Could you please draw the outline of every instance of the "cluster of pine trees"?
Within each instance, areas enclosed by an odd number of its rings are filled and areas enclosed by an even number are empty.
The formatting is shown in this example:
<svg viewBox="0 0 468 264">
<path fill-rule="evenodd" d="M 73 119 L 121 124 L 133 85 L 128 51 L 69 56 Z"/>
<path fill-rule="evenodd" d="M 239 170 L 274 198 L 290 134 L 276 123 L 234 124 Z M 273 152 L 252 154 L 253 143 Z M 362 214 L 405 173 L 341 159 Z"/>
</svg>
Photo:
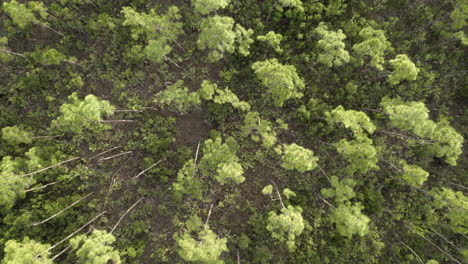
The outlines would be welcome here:
<svg viewBox="0 0 468 264">
<path fill-rule="evenodd" d="M 0 6 L 0 264 L 96 263 L 370 263 L 465 263 L 468 259 L 468 215 L 466 138 L 468 121 L 466 67 L 468 3 L 463 0 L 409 1 L 365 0 L 194 0 L 188 1 L 114 0 L 4 0 Z"/>
</svg>

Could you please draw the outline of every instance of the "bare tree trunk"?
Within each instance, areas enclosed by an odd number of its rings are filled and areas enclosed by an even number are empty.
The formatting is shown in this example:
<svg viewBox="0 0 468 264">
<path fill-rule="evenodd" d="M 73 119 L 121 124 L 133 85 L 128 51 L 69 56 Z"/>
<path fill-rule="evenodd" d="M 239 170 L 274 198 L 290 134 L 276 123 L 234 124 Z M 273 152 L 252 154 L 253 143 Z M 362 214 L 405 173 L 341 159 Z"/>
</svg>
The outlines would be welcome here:
<svg viewBox="0 0 468 264">
<path fill-rule="evenodd" d="M 93 159 L 97 157 L 112 151 L 113 150 L 118 149 L 116 148 L 120 148 L 123 146 L 116 146 L 118 147 L 114 147 L 98 154 L 93 156 L 87 159 L 89 160 Z"/>
<path fill-rule="evenodd" d="M 27 174 L 19 175 L 17 175 L 21 177 L 25 176 L 29 176 L 34 175 L 36 174 L 52 168 L 62 165 L 69 162 L 74 161 L 78 159 L 81 159 L 81 157 L 76 157 L 62 162 L 60 162 L 51 166 L 38 170 Z"/>
<path fill-rule="evenodd" d="M 87 226 L 89 225 L 101 216 L 107 212 L 105 211 L 99 214 L 82 226 L 60 241 L 57 243 L 49 247 L 49 248 L 35 256 L 35 260 L 36 259 L 41 255 L 53 249 L 67 240 L 72 237 L 83 229 Z"/>
<path fill-rule="evenodd" d="M 108 160 L 124 155 L 133 153 L 133 151 L 129 151 L 121 153 L 115 155 L 99 159 L 99 161 L 104 161 Z"/>
<path fill-rule="evenodd" d="M 59 181 L 54 181 L 56 182 L 52 182 L 39 187 L 32 188 L 24 191 L 27 192 L 25 193 L 38 190 L 43 189 L 47 187 L 55 184 L 61 182 Z"/>
<path fill-rule="evenodd" d="M 272 179 L 271 182 L 272 182 L 276 192 L 278 196 L 280 202 L 283 208 L 286 208 L 284 204 L 280 193 L 274 181 Z"/>
<path fill-rule="evenodd" d="M 157 165 L 164 160 L 166 159 L 164 158 L 160 160 L 150 166 L 146 169 L 142 171 L 137 175 L 132 178 L 132 179 L 136 179 L 142 175 L 147 171 L 151 169 Z"/>
<path fill-rule="evenodd" d="M 120 223 L 123 218 L 139 203 L 145 198 L 141 198 L 135 202 L 130 208 L 128 208 L 126 212 L 120 217 L 118 221 L 114 226 L 110 232 L 111 235 Z"/>
<path fill-rule="evenodd" d="M 213 204 L 211 204 L 210 207 L 207 217 L 205 224 L 205 226 L 207 226 L 209 222 L 210 217 L 212 212 Z"/>
<path fill-rule="evenodd" d="M 37 222 L 30 225 L 32 226 L 36 226 L 45 223 L 54 218 L 62 213 L 88 197 L 95 192 L 91 192 L 86 195 L 78 200 L 74 202 L 65 208 L 48 218 L 40 222 Z"/>
</svg>

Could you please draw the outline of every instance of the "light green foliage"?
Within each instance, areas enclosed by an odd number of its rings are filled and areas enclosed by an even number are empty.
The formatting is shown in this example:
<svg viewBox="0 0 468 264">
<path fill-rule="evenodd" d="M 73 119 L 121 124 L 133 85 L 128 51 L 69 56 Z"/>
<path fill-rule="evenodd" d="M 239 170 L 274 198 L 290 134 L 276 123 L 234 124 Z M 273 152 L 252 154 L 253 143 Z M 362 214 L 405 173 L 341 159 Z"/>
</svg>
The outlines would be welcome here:
<svg viewBox="0 0 468 264">
<path fill-rule="evenodd" d="M 163 106 L 169 106 L 175 108 L 175 110 L 184 113 L 196 106 L 200 105 L 201 101 L 199 95 L 195 92 L 189 92 L 187 87 L 183 86 L 184 82 L 181 79 L 174 84 L 168 86 L 167 89 L 157 94 L 156 97 L 155 102 Z"/>
<path fill-rule="evenodd" d="M 280 215 L 273 211 L 269 212 L 267 220 L 267 224 L 266 229 L 271 232 L 272 237 L 287 245 L 288 249 L 292 252 L 295 248 L 295 239 L 303 232 L 305 225 L 304 220 L 302 216 L 302 208 L 298 206 L 295 207 L 291 205 L 286 206 L 288 207 L 282 207 Z"/>
<path fill-rule="evenodd" d="M 164 60 L 165 56 L 171 52 L 172 48 L 168 45 L 166 40 L 162 38 L 161 38 L 154 40 L 150 40 L 148 41 L 148 45 L 144 48 L 144 52 L 146 56 L 147 59 L 155 63 L 162 63 Z"/>
<path fill-rule="evenodd" d="M 283 152 L 281 160 L 281 166 L 289 171 L 294 169 L 302 173 L 308 171 L 312 170 L 316 168 L 318 164 L 317 165 L 318 158 L 314 156 L 314 154 L 312 150 L 303 147 L 294 143 L 287 145 L 283 145 Z"/>
<path fill-rule="evenodd" d="M 255 41 L 251 38 L 251 37 L 253 33 L 254 33 L 252 29 L 250 29 L 246 30 L 245 28 L 238 24 L 236 24 L 235 28 L 236 40 L 238 44 L 238 52 L 243 56 L 248 56 L 250 53 L 249 49 L 251 44 Z"/>
<path fill-rule="evenodd" d="M 24 191 L 31 185 L 34 183 L 34 179 L 30 177 L 25 176 L 21 177 L 17 175 L 18 171 L 18 167 L 22 164 L 18 159 L 13 160 L 11 156 L 4 156 L 0 164 L 0 210 L 3 209 L 9 210 L 14 205 L 17 198 L 20 197 L 24 197 L 25 193 Z"/>
<path fill-rule="evenodd" d="M 84 100 L 80 100 L 76 92 L 74 92 L 67 98 L 70 102 L 62 105 L 60 109 L 60 115 L 57 119 L 53 121 L 53 125 L 54 125 L 66 131 L 71 132 L 80 133 L 85 128 L 90 128 L 91 125 L 101 121 L 103 116 L 114 114 L 115 107 L 111 105 L 108 101 L 100 99 L 92 94 L 85 96 Z"/>
<path fill-rule="evenodd" d="M 463 29 L 467 25 L 468 13 L 468 2 L 463 0 L 460 0 L 456 1 L 452 1 L 455 6 L 453 11 L 451 12 L 450 17 L 452 21 L 451 28 L 455 30 Z"/>
<path fill-rule="evenodd" d="M 283 191 L 283 195 L 287 198 L 285 199 L 289 199 L 292 198 L 296 196 L 296 193 L 294 192 L 288 188 L 284 188 Z"/>
<path fill-rule="evenodd" d="M 78 258 L 78 263 L 85 264 L 106 264 L 110 261 L 115 264 L 121 263 L 119 252 L 109 245 L 115 242 L 115 238 L 112 234 L 106 233 L 108 231 L 94 230 L 88 238 L 86 235 L 80 235 L 70 240 L 70 244 L 74 250 L 77 250 L 76 254 Z"/>
<path fill-rule="evenodd" d="M 303 11 L 304 10 L 302 1 L 300 0 L 278 0 L 279 4 L 284 7 L 291 7 L 296 8 L 301 11 Z"/>
<path fill-rule="evenodd" d="M 338 203 L 342 203 L 351 199 L 355 197 L 355 193 L 353 189 L 357 182 L 352 179 L 348 178 L 347 178 L 341 181 L 339 181 L 338 177 L 332 175 L 331 180 L 331 184 L 333 188 L 325 188 L 321 190 L 321 193 L 327 198 L 335 198 L 335 202 Z"/>
<path fill-rule="evenodd" d="M 447 218 L 454 232 L 460 233 L 465 235 L 468 234 L 468 197 L 459 191 L 454 191 L 448 188 L 443 187 L 440 189 L 436 189 L 431 191 L 434 197 L 434 203 L 435 207 L 440 209 L 444 208 L 447 210 L 445 214 L 445 218 Z"/>
<path fill-rule="evenodd" d="M 31 52 L 31 57 L 38 63 L 45 65 L 58 65 L 62 62 L 66 60 L 66 56 L 62 53 L 56 50 L 57 49 L 50 48 L 52 49 L 40 50 L 36 51 L 32 53 Z"/>
<path fill-rule="evenodd" d="M 425 263 L 427 264 L 439 264 L 439 262 L 435 260 L 430 260 Z"/>
<path fill-rule="evenodd" d="M 225 251 L 227 251 L 227 238 L 220 238 L 210 229 L 208 225 L 203 225 L 199 217 L 192 217 L 186 224 L 187 230 L 180 236 L 176 238 L 179 248 L 178 252 L 181 258 L 187 261 L 196 263 L 217 264 L 221 264 L 225 262 L 219 259 L 221 254 Z M 194 237 L 190 233 L 195 233 Z"/>
<path fill-rule="evenodd" d="M 273 191 L 273 187 L 271 184 L 266 186 L 262 189 L 262 194 L 267 195 L 271 195 Z"/>
<path fill-rule="evenodd" d="M 429 138 L 431 141 L 428 147 L 429 151 L 436 157 L 443 158 L 449 164 L 455 166 L 458 157 L 462 152 L 462 146 L 464 141 L 463 136 L 459 134 L 456 130 L 449 125 L 447 121 L 441 121 L 437 123 L 429 119 L 429 111 L 423 102 L 404 102 L 398 99 L 394 99 L 384 98 L 381 103 L 385 113 L 389 115 L 391 126 L 402 130 L 412 132 L 417 136 L 423 138 Z"/>
<path fill-rule="evenodd" d="M 205 15 L 217 10 L 221 8 L 224 8 L 228 6 L 230 2 L 230 0 L 192 0 L 192 4 L 194 8 L 195 12 Z"/>
<path fill-rule="evenodd" d="M 50 258 L 50 252 L 48 251 L 49 245 L 45 244 L 45 245 L 29 239 L 28 237 L 25 237 L 22 242 L 18 242 L 14 240 L 10 240 L 6 242 L 4 250 L 5 256 L 1 263 L 4 264 L 52 264 L 53 262 Z M 36 257 L 38 254 L 42 254 L 40 256 Z"/>
<path fill-rule="evenodd" d="M 328 17 L 329 16 L 337 16 L 342 14 L 345 10 L 347 6 L 347 5 L 343 3 L 346 0 L 330 0 L 325 10 Z"/>
<path fill-rule="evenodd" d="M 416 80 L 419 70 L 413 62 L 409 59 L 407 55 L 403 54 L 398 54 L 395 59 L 389 61 L 393 68 L 393 72 L 392 73 L 388 78 L 388 82 L 393 85 L 399 84 L 402 80 L 406 80 L 411 81 Z"/>
<path fill-rule="evenodd" d="M 200 88 L 197 92 L 199 95 L 201 99 L 208 100 L 212 100 L 213 98 L 214 93 L 218 90 L 217 84 L 211 82 L 207 80 L 204 80 L 201 85 L 201 90 Z"/>
<path fill-rule="evenodd" d="M 283 37 L 282 35 L 273 31 L 269 31 L 266 35 L 261 35 L 257 36 L 257 40 L 267 42 L 276 52 L 281 53 L 282 51 L 280 44 Z"/>
<path fill-rule="evenodd" d="M 32 171 L 43 168 L 45 164 L 45 161 L 42 159 L 41 154 L 41 149 L 38 147 L 31 147 L 25 154 L 25 156 L 29 158 L 28 159 L 26 163 L 28 171 Z"/>
<path fill-rule="evenodd" d="M 196 168 L 194 160 L 190 158 L 184 165 L 182 169 L 178 172 L 176 181 L 172 184 L 176 199 L 179 201 L 181 200 L 183 195 L 189 195 L 194 198 L 198 199 L 202 199 L 202 195 L 203 189 L 202 182 L 196 176 Z"/>
<path fill-rule="evenodd" d="M 238 147 L 237 143 L 234 138 L 230 137 L 226 139 L 226 143 L 222 143 L 220 136 L 214 140 L 210 139 L 205 141 L 203 151 L 203 156 L 200 160 L 199 167 L 202 173 L 207 176 L 214 174 L 214 176 L 220 184 L 225 184 L 230 182 L 241 183 L 246 179 L 242 176 L 243 172 L 243 169 L 236 154 Z"/>
<path fill-rule="evenodd" d="M 164 38 L 169 41 L 175 40 L 182 31 L 182 23 L 177 21 L 181 18 L 179 10 L 176 6 L 170 6 L 166 14 L 158 15 L 155 9 L 151 9 L 149 13 L 139 13 L 131 7 L 123 7 L 122 12 L 125 18 L 123 25 L 131 27 L 131 35 L 133 39 L 137 40 L 141 38 L 141 36 L 145 36 L 145 40 Z"/>
<path fill-rule="evenodd" d="M 365 173 L 371 170 L 376 170 L 380 168 L 377 165 L 378 160 L 376 148 L 372 144 L 372 140 L 362 135 L 359 139 L 354 139 L 349 141 L 345 139 L 343 139 L 337 143 L 335 143 L 337 150 L 350 164 L 348 167 L 348 172 L 352 174 L 356 172 Z"/>
<path fill-rule="evenodd" d="M 262 139 L 262 145 L 266 148 L 272 147 L 276 144 L 277 138 L 277 133 L 273 130 L 273 126 L 271 122 L 260 118 L 259 112 L 248 112 L 245 117 L 244 124 L 241 128 L 241 136 L 248 136 L 250 133 L 252 141 L 258 142 Z"/>
<path fill-rule="evenodd" d="M 360 111 L 350 110 L 346 110 L 341 105 L 336 108 L 330 112 L 326 112 L 327 119 L 333 122 L 342 123 L 346 128 L 351 129 L 356 138 L 360 137 L 364 131 L 372 135 L 375 129 L 375 126 L 367 115 L 366 113 Z"/>
<path fill-rule="evenodd" d="M 238 43 L 238 50 L 241 55 L 245 56 L 249 55 L 249 48 L 253 40 L 251 36 L 254 32 L 250 29 L 246 30 L 245 28 L 238 24 L 234 27 L 234 19 L 230 17 L 217 15 L 212 17 L 204 18 L 201 23 L 200 28 L 201 31 L 198 37 L 197 44 L 199 49 L 202 50 L 209 49 L 208 60 L 211 62 L 215 62 L 221 59 L 227 54 L 233 53 L 236 49 L 235 44 Z"/>
<path fill-rule="evenodd" d="M 2 128 L 2 139 L 8 142 L 9 144 L 13 145 L 17 145 L 23 143 L 29 144 L 32 143 L 32 133 L 25 130 L 15 125 L 16 126 L 11 126 Z"/>
<path fill-rule="evenodd" d="M 406 163 L 406 161 L 402 160 L 400 162 L 401 166 L 402 164 L 403 173 L 402 178 L 408 183 L 412 185 L 418 186 L 422 186 L 427 179 L 429 175 L 429 173 L 424 170 L 420 167 L 416 165 L 411 165 Z"/>
<path fill-rule="evenodd" d="M 332 214 L 330 217 L 331 222 L 336 224 L 336 230 L 340 235 L 345 237 L 350 238 L 354 235 L 365 236 L 369 231 L 369 227 L 368 225 L 370 221 L 369 217 L 361 213 L 363 207 L 361 204 L 357 203 L 353 205 L 349 203 L 341 203 L 338 207 L 334 209 Z"/>
<path fill-rule="evenodd" d="M 213 99 L 213 103 L 214 102 L 218 104 L 224 104 L 228 103 L 232 105 L 235 108 L 244 111 L 249 111 L 250 109 L 250 104 L 244 101 L 240 101 L 236 95 L 233 92 L 226 88 L 226 89 L 222 90 L 220 89 L 216 89 L 216 94 Z"/>
<path fill-rule="evenodd" d="M 15 0 L 11 0 L 13 1 L 3 3 L 3 7 L 5 11 L 12 19 L 13 23 L 17 25 L 21 29 L 25 28 L 32 24 L 39 24 L 41 23 L 35 15 L 34 12 L 35 11 L 39 13 L 40 17 L 45 18 L 47 17 L 47 9 L 44 7 L 42 2 L 38 2 L 34 1 L 28 2 L 28 8 L 26 5 L 19 3 Z"/>
<path fill-rule="evenodd" d="M 231 162 L 227 163 L 223 163 L 219 165 L 215 175 L 215 177 L 222 185 L 228 183 L 231 181 L 237 184 L 244 182 L 245 178 L 242 176 L 244 172 L 242 167 L 240 163 L 236 162 Z"/>
<path fill-rule="evenodd" d="M 176 6 L 170 6 L 166 14 L 158 15 L 155 9 L 151 9 L 149 13 L 140 13 L 136 11 L 131 7 L 123 7 L 122 12 L 125 18 L 123 25 L 131 27 L 131 35 L 134 40 L 139 40 L 143 35 L 148 44 L 144 49 L 144 53 L 149 60 L 156 63 L 161 63 L 170 52 L 172 49 L 169 43 L 176 40 L 178 36 L 182 33 L 182 23 L 178 22 L 181 17 L 179 10 Z"/>
<path fill-rule="evenodd" d="M 263 61 L 258 61 L 252 64 L 252 68 L 264 86 L 268 88 L 273 101 L 274 105 L 279 107 L 283 106 L 284 102 L 289 99 L 296 98 L 300 98 L 304 95 L 300 92 L 305 88 L 304 80 L 297 75 L 296 68 L 292 65 L 286 65 L 280 64 L 276 58 Z"/>
<path fill-rule="evenodd" d="M 211 51 L 208 56 L 208 61 L 213 62 L 217 61 L 222 58 L 223 58 L 226 53 L 233 53 L 235 50 L 234 42 L 235 44 L 236 34 L 233 30 L 234 25 L 234 21 L 231 17 L 221 16 L 212 16 L 214 17 L 204 18 L 202 21 L 200 27 L 201 31 L 198 37 L 197 43 L 200 50 L 210 49 Z"/>
<path fill-rule="evenodd" d="M 359 35 L 363 40 L 362 42 L 354 45 L 353 49 L 357 56 L 361 65 L 364 63 L 364 56 L 370 56 L 371 58 L 370 64 L 380 70 L 383 70 L 384 56 L 385 52 L 391 49 L 391 44 L 386 38 L 383 30 L 375 30 L 369 26 L 362 29 L 359 33 Z"/>
<path fill-rule="evenodd" d="M 345 50 L 345 45 L 344 40 L 346 37 L 342 30 L 334 31 L 328 30 L 328 27 L 325 23 L 321 22 L 314 32 L 318 35 L 320 39 L 317 43 L 317 47 L 320 49 L 320 53 L 318 55 L 317 60 L 321 63 L 328 67 L 339 66 L 349 62 L 350 58 L 349 52 Z"/>
</svg>

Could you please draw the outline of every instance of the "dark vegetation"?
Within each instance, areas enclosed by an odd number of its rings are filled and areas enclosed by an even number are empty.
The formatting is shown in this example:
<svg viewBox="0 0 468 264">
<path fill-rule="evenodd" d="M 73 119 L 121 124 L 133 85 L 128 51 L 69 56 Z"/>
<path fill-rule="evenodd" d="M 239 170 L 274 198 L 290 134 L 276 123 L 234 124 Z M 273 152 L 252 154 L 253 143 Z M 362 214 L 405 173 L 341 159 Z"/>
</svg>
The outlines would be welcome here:
<svg viewBox="0 0 468 264">
<path fill-rule="evenodd" d="M 466 136 L 468 87 L 466 61 L 468 4 L 463 0 L 375 0 L 264 0 L 183 0 L 162 1 L 140 0 L 4 0 L 0 6 L 0 255 L 1 263 L 334 263 L 466 263 L 468 259 L 468 217 Z"/>
</svg>

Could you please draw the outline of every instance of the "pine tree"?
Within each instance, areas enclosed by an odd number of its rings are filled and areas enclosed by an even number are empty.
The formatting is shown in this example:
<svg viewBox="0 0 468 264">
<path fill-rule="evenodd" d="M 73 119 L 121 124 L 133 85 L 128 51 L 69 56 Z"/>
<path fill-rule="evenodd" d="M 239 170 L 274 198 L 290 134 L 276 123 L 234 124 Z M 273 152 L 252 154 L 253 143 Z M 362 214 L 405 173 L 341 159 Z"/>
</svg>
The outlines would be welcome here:
<svg viewBox="0 0 468 264">
<path fill-rule="evenodd" d="M 275 211 L 269 212 L 267 220 L 267 224 L 266 229 L 271 232 L 272 237 L 278 240 L 282 243 L 286 243 L 289 250 L 292 251 L 295 249 L 295 241 L 298 236 L 303 232 L 305 225 L 304 220 L 302 216 L 302 207 L 289 205 L 287 207 L 283 207 L 278 215 Z"/>
<path fill-rule="evenodd" d="M 388 77 L 388 82 L 393 85 L 399 84 L 402 80 L 406 80 L 411 81 L 416 80 L 419 70 L 413 62 L 409 59 L 407 55 L 403 54 L 398 54 L 395 59 L 389 61 L 393 68 L 393 72 Z"/>
<path fill-rule="evenodd" d="M 276 144 L 277 138 L 277 134 L 273 128 L 273 124 L 269 121 L 260 118 L 259 112 L 248 112 L 245 117 L 244 124 L 241 128 L 241 135 L 245 137 L 246 136 L 251 135 L 251 139 L 256 142 L 262 141 L 262 145 L 266 148 L 272 147 Z"/>
<path fill-rule="evenodd" d="M 357 56 L 361 65 L 364 63 L 364 58 L 369 55 L 371 58 L 370 64 L 380 70 L 383 70 L 384 56 L 385 52 L 391 50 L 391 44 L 386 38 L 383 30 L 376 30 L 369 26 L 362 29 L 359 33 L 359 35 L 363 40 L 362 42 L 354 45 L 353 49 Z"/>
<path fill-rule="evenodd" d="M 58 65 L 67 59 L 66 55 L 60 52 L 55 49 L 51 48 L 52 49 L 38 50 L 29 54 L 33 60 L 37 63 L 39 63 L 45 65 Z"/>
<path fill-rule="evenodd" d="M 6 127 L 2 128 L 2 139 L 6 141 L 10 144 L 13 145 L 17 145 L 23 143 L 28 144 L 32 143 L 32 133 L 21 128 L 15 125 L 16 126 Z"/>
<path fill-rule="evenodd" d="M 328 120 L 333 122 L 342 123 L 346 128 L 351 129 L 356 138 L 363 134 L 365 130 L 368 134 L 373 134 L 374 130 L 375 130 L 375 126 L 370 119 L 364 112 L 352 110 L 346 110 L 341 105 L 336 108 L 330 112 L 326 112 L 326 116 Z"/>
<path fill-rule="evenodd" d="M 207 80 L 204 80 L 201 85 L 201 90 L 200 88 L 197 92 L 199 95 L 201 99 L 208 100 L 212 100 L 213 98 L 214 93 L 218 90 L 218 85 Z"/>
<path fill-rule="evenodd" d="M 194 8 L 195 12 L 199 13 L 203 15 L 206 15 L 221 8 L 225 8 L 229 5 L 230 1 L 231 0 L 192 0 L 192 4 Z"/>
<path fill-rule="evenodd" d="M 32 24 L 41 24 L 40 20 L 35 16 L 34 11 L 31 7 L 31 3 L 34 6 L 43 6 L 42 3 L 33 1 L 29 2 L 30 7 L 28 8 L 26 5 L 19 3 L 15 0 L 11 0 L 10 2 L 4 2 L 3 7 L 5 11 L 12 19 L 13 23 L 17 25 L 20 29 L 24 29 Z M 42 16 L 46 16 L 45 7 Z"/>
<path fill-rule="evenodd" d="M 0 210 L 7 210 L 13 207 L 17 198 L 22 198 L 25 194 L 25 190 L 35 182 L 33 178 L 26 176 L 20 176 L 16 175 L 21 173 L 18 168 L 21 167 L 24 162 L 19 159 L 14 159 L 10 156 L 4 156 L 0 164 Z"/>
<path fill-rule="evenodd" d="M 353 189 L 357 182 L 352 179 L 348 178 L 347 178 L 341 181 L 338 180 L 338 177 L 332 175 L 331 180 L 331 184 L 333 188 L 325 188 L 321 190 L 321 193 L 327 198 L 334 198 L 336 203 L 340 204 L 351 199 L 355 197 L 355 193 Z"/>
<path fill-rule="evenodd" d="M 115 242 L 115 238 L 112 234 L 106 233 L 108 231 L 94 230 L 90 236 L 82 235 L 76 237 L 70 240 L 70 244 L 74 250 L 77 250 L 76 254 L 78 258 L 78 263 L 85 264 L 106 264 L 110 261 L 115 264 L 121 263 L 119 252 L 109 245 Z"/>
<path fill-rule="evenodd" d="M 258 61 L 252 64 L 252 68 L 263 85 L 269 89 L 269 92 L 273 100 L 274 105 L 279 107 L 283 106 L 284 102 L 289 99 L 296 98 L 300 98 L 304 95 L 301 92 L 305 87 L 303 79 L 299 77 L 294 66 L 280 64 L 277 59 L 269 59 L 271 60 Z"/>
<path fill-rule="evenodd" d="M 92 94 L 85 96 L 84 100 L 80 100 L 76 92 L 67 97 L 70 102 L 63 104 L 60 109 L 61 115 L 57 119 L 53 121 L 53 125 L 65 131 L 79 133 L 85 128 L 91 128 L 93 124 L 95 125 L 102 120 L 102 116 L 111 115 L 114 113 L 115 107 L 111 105 L 108 101 L 100 99 Z"/>
<path fill-rule="evenodd" d="M 166 57 L 171 51 L 172 50 L 171 46 L 168 45 L 166 40 L 164 38 L 160 38 L 155 40 L 152 39 L 148 41 L 148 45 L 144 48 L 143 52 L 144 52 L 147 59 L 155 63 L 162 63 Z"/>
<path fill-rule="evenodd" d="M 335 223 L 338 234 L 345 237 L 350 238 L 354 235 L 365 236 L 369 231 L 369 226 L 370 218 L 360 212 L 364 207 L 359 203 L 352 205 L 348 202 L 349 203 L 342 203 L 335 209 L 330 217 L 330 222 Z"/>
<path fill-rule="evenodd" d="M 237 184 L 242 183 L 245 179 L 243 176 L 243 169 L 236 154 L 238 147 L 237 143 L 234 138 L 231 137 L 227 138 L 224 144 L 219 136 L 215 140 L 209 139 L 205 141 L 203 151 L 203 156 L 200 160 L 199 167 L 203 175 L 208 176 L 213 175 L 221 185 L 233 182 Z"/>
<path fill-rule="evenodd" d="M 246 29 L 240 25 L 236 23 L 235 30 L 236 37 L 236 41 L 238 44 L 238 52 L 243 56 L 248 56 L 250 53 L 249 49 L 251 44 L 255 41 L 250 37 L 253 35 L 254 31 L 251 29 Z"/>
<path fill-rule="evenodd" d="M 280 53 L 283 51 L 280 45 L 283 38 L 284 37 L 280 34 L 273 31 L 269 31 L 266 35 L 261 35 L 257 36 L 257 40 L 267 42 L 276 52 Z"/>
<path fill-rule="evenodd" d="M 380 168 L 377 165 L 378 160 L 376 148 L 372 144 L 372 140 L 364 136 L 362 136 L 357 139 L 349 140 L 343 139 L 337 143 L 335 143 L 338 152 L 350 163 L 348 167 L 348 172 L 351 174 L 356 173 L 354 172 L 366 173 L 371 170 L 376 170 Z"/>
<path fill-rule="evenodd" d="M 131 27 L 131 37 L 136 40 L 142 39 L 147 41 L 147 44 L 143 51 L 148 60 L 157 63 L 162 63 L 167 57 L 167 56 L 172 50 L 170 43 L 175 41 L 182 32 L 182 23 L 179 21 L 181 17 L 179 10 L 176 6 L 170 6 L 166 14 L 158 15 L 155 9 L 151 9 L 149 13 L 141 13 L 136 11 L 131 7 L 123 7 L 122 12 L 125 18 L 123 25 Z"/>
<path fill-rule="evenodd" d="M 6 242 L 4 250 L 5 256 L 2 261 L 1 264 L 52 264 L 53 262 L 50 258 L 50 252 L 48 251 L 49 245 L 40 243 L 25 237 L 22 242 L 18 242 L 14 240 L 10 240 Z"/>
<path fill-rule="evenodd" d="M 203 225 L 199 217 L 192 217 L 186 224 L 187 230 L 180 236 L 176 238 L 179 248 L 178 252 L 181 258 L 187 261 L 196 263 L 217 264 L 221 264 L 225 262 L 219 259 L 220 255 L 227 250 L 227 238 L 220 238 L 211 230 L 207 224 Z"/>
<path fill-rule="evenodd" d="M 213 98 L 213 102 L 219 104 L 224 104 L 228 103 L 232 105 L 235 108 L 244 111 L 249 111 L 250 109 L 250 104 L 244 101 L 240 101 L 236 95 L 233 92 L 226 88 L 227 89 L 221 90 L 223 89 L 216 89 L 216 94 Z"/>
<path fill-rule="evenodd" d="M 279 0 L 279 4 L 284 7 L 288 7 L 297 8 L 298 10 L 303 11 L 304 10 L 302 1 L 300 0 Z"/>
<path fill-rule="evenodd" d="M 302 173 L 312 170 L 316 168 L 318 164 L 317 165 L 318 158 L 314 156 L 314 154 L 312 150 L 303 147 L 294 143 L 287 145 L 283 145 L 281 164 L 282 167 L 288 170 L 292 170 L 294 169 Z"/>
<path fill-rule="evenodd" d="M 197 168 L 193 159 L 189 159 L 184 165 L 182 169 L 178 172 L 176 181 L 172 184 L 176 200 L 181 201 L 184 194 L 185 195 L 189 195 L 194 198 L 201 200 L 202 198 L 203 186 L 201 180 L 197 176 L 196 172 Z"/>
<path fill-rule="evenodd" d="M 431 192 L 434 197 L 434 206 L 439 209 L 445 209 L 446 213 L 444 214 L 444 218 L 448 219 L 451 227 L 454 232 L 460 233 L 465 235 L 468 234 L 468 197 L 464 195 L 461 191 L 454 191 L 448 188 L 443 187 L 439 189 L 433 189 Z"/>
<path fill-rule="evenodd" d="M 406 161 L 402 160 L 400 162 L 401 166 L 402 164 L 403 173 L 402 178 L 408 183 L 419 187 L 422 186 L 427 179 L 429 175 L 429 173 L 424 170 L 420 167 L 416 165 L 411 165 L 406 163 Z"/>
<path fill-rule="evenodd" d="M 349 62 L 350 58 L 349 52 L 345 50 L 345 45 L 344 40 L 346 37 L 342 31 L 343 30 L 334 31 L 328 30 L 328 27 L 325 23 L 321 22 L 314 32 L 317 34 L 320 39 L 317 43 L 317 47 L 319 48 L 320 52 L 318 55 L 317 60 L 321 63 L 328 67 L 339 66 Z"/>
<path fill-rule="evenodd" d="M 211 62 L 215 62 L 224 57 L 226 53 L 233 53 L 235 50 L 235 45 L 236 34 L 233 30 L 234 25 L 234 21 L 231 17 L 221 16 L 215 16 L 203 19 L 200 27 L 201 31 L 199 35 L 197 43 L 200 50 L 210 49 L 210 52 L 207 59 Z"/>
<path fill-rule="evenodd" d="M 437 123 L 429 119 L 429 111 L 423 102 L 404 102 L 398 99 L 394 99 L 384 98 L 381 103 L 385 113 L 389 115 L 390 122 L 390 126 L 406 131 L 412 132 L 418 137 L 431 139 L 432 143 L 428 145 L 428 149 L 432 155 L 440 158 L 444 158 L 448 164 L 455 166 L 457 159 L 462 152 L 462 146 L 464 141 L 463 136 L 450 126 L 448 122 L 443 120 Z"/>
<path fill-rule="evenodd" d="M 142 39 L 148 41 L 152 39 L 154 40 L 162 38 L 168 41 L 174 41 L 182 31 L 182 23 L 178 21 L 181 17 L 179 10 L 176 6 L 170 6 L 165 14 L 159 15 L 155 9 L 151 9 L 149 13 L 138 12 L 131 7 L 123 7 L 121 12 L 123 13 L 125 19 L 122 25 L 130 27 L 132 38 L 136 40 Z"/>
<path fill-rule="evenodd" d="M 157 94 L 155 102 L 163 106 L 170 106 L 175 110 L 179 112 L 184 113 L 191 109 L 200 105 L 201 101 L 199 96 L 197 92 L 189 92 L 187 87 L 183 86 L 184 82 L 180 80 L 175 83 L 167 87 L 167 89 Z"/>
</svg>

